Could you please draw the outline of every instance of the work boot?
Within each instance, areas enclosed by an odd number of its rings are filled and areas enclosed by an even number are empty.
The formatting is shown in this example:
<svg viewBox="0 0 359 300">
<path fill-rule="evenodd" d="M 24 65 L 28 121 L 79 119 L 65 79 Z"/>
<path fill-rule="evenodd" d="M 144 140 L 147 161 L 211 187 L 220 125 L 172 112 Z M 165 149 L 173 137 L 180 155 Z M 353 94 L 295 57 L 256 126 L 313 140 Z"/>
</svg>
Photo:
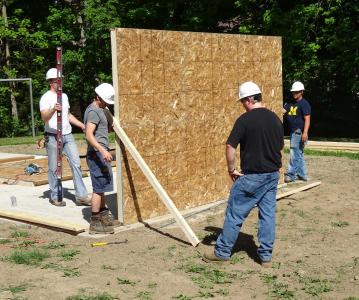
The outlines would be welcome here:
<svg viewBox="0 0 359 300">
<path fill-rule="evenodd" d="M 57 199 L 50 199 L 49 201 L 52 205 L 60 207 L 62 206 L 66 206 L 66 202 L 62 201 L 58 201 Z"/>
<path fill-rule="evenodd" d="M 80 197 L 76 196 L 76 198 L 75 202 L 77 206 L 91 206 L 91 198 L 88 196 Z"/>
<path fill-rule="evenodd" d="M 287 183 L 294 182 L 294 181 L 293 178 L 292 180 L 290 176 L 286 175 L 284 177 L 284 182 Z"/>
<path fill-rule="evenodd" d="M 218 263 L 229 263 L 230 260 L 228 259 L 223 259 L 215 255 L 214 251 L 212 249 L 211 251 L 205 252 L 202 256 L 203 261 L 207 262 Z"/>
<path fill-rule="evenodd" d="M 104 223 L 105 224 L 108 226 L 118 227 L 123 225 L 123 223 L 118 220 L 115 220 L 113 216 L 108 209 L 105 210 L 99 213 L 99 215 Z"/>
<path fill-rule="evenodd" d="M 109 226 L 105 224 L 100 215 L 95 215 L 91 217 L 91 220 L 89 229 L 89 233 L 92 234 L 97 234 L 95 233 L 102 234 L 113 234 L 114 232 L 113 226 Z"/>
<path fill-rule="evenodd" d="M 272 268 L 272 262 L 270 261 L 261 261 L 261 266 L 264 268 Z"/>
<path fill-rule="evenodd" d="M 297 179 L 301 181 L 307 181 L 310 179 L 308 177 L 304 177 L 297 175 Z"/>
</svg>

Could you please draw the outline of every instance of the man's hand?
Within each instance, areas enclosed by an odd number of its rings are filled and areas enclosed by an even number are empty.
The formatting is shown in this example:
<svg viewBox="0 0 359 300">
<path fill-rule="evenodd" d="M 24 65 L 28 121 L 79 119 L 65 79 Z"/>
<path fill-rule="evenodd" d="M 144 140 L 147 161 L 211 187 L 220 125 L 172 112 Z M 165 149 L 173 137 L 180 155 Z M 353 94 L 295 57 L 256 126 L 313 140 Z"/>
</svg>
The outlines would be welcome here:
<svg viewBox="0 0 359 300">
<path fill-rule="evenodd" d="M 62 111 L 62 105 L 61 107 L 60 103 L 56 103 L 53 109 L 56 111 Z"/>
<path fill-rule="evenodd" d="M 106 151 L 108 150 L 105 150 L 101 151 L 101 153 L 105 161 L 110 162 L 114 159 L 113 158 L 110 152 Z"/>
<path fill-rule="evenodd" d="M 303 143 L 307 142 L 308 138 L 308 134 L 306 133 L 302 133 L 302 138 L 301 139 Z"/>
<path fill-rule="evenodd" d="M 233 182 L 238 178 L 241 176 L 245 175 L 239 171 L 235 169 L 232 171 L 230 171 L 228 172 Z"/>
</svg>

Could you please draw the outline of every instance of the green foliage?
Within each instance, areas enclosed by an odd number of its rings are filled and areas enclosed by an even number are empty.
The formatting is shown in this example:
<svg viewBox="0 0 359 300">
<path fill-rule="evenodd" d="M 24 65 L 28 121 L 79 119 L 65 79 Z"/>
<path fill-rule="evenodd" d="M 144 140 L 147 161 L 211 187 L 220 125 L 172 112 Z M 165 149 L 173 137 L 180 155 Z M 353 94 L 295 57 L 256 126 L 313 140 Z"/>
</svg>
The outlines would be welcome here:
<svg viewBox="0 0 359 300">
<path fill-rule="evenodd" d="M 72 109 L 80 112 L 80 118 L 93 95 L 93 89 L 100 82 L 111 82 L 111 56 L 110 29 L 118 27 L 256 34 L 281 36 L 283 49 L 283 74 L 285 98 L 289 97 L 287 92 L 291 83 L 295 80 L 302 80 L 306 86 L 306 96 L 312 104 L 314 117 L 312 121 L 311 135 L 321 135 L 357 136 L 359 125 L 357 118 L 359 111 L 358 93 L 359 89 L 358 58 L 359 31 L 356 30 L 359 5 L 358 1 L 300 1 L 249 0 L 167 1 L 163 0 L 135 1 L 104 0 L 70 1 L 27 1 L 14 0 L 6 1 L 7 25 L 4 18 L 0 16 L 0 78 L 31 77 L 33 82 L 36 133 L 44 129 L 38 110 L 38 103 L 41 96 L 48 88 L 44 76 L 48 68 L 55 66 L 55 48 L 60 44 L 63 48 L 64 90 L 69 96 Z M 8 83 L 0 83 L 0 136 L 15 136 L 31 133 L 30 103 L 28 85 L 23 83 L 16 83 L 11 90 Z M 10 92 L 16 97 L 18 116 L 13 116 L 10 99 Z M 10 57 L 6 60 L 5 44 L 9 45 Z"/>
</svg>

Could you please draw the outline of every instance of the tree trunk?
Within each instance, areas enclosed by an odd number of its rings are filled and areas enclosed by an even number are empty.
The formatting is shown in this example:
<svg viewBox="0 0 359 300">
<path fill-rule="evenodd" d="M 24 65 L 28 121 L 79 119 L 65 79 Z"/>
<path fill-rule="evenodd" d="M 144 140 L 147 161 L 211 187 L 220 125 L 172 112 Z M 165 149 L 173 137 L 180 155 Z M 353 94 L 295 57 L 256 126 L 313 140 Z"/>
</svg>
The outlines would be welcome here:
<svg viewBox="0 0 359 300">
<path fill-rule="evenodd" d="M 12 117 L 14 118 L 18 118 L 17 101 L 16 103 L 15 92 L 16 86 L 15 82 L 9 82 L 11 95 L 11 107 Z M 8 77 L 9 77 L 10 72 L 11 68 L 10 61 L 10 49 L 8 40 L 6 38 L 5 43 L 5 54 Z M 2 1 L 2 16 L 4 20 L 5 25 L 6 29 L 8 27 L 7 16 L 6 5 L 6 1 Z"/>
</svg>

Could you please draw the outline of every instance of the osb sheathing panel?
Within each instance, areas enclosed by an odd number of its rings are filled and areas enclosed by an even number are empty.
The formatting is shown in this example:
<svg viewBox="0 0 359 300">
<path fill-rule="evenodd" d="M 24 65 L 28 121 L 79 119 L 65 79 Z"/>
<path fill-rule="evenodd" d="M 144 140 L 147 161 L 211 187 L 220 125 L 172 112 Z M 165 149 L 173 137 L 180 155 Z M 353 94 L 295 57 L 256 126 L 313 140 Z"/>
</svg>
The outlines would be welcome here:
<svg viewBox="0 0 359 300">
<path fill-rule="evenodd" d="M 281 38 L 275 37 L 220 34 L 131 29 L 115 29 L 115 48 L 117 59 L 117 82 L 119 90 L 119 113 L 121 125 L 137 149 L 178 208 L 182 210 L 218 200 L 227 197 L 231 184 L 227 171 L 225 155 L 225 142 L 235 121 L 244 111 L 240 103 L 236 102 L 239 83 L 250 80 L 256 82 L 262 90 L 264 104 L 281 118 L 282 92 Z M 128 152 L 124 151 L 123 175 L 124 195 L 124 217 L 126 224 L 169 213 Z M 237 163 L 239 166 L 239 153 L 237 153 Z"/>
</svg>

